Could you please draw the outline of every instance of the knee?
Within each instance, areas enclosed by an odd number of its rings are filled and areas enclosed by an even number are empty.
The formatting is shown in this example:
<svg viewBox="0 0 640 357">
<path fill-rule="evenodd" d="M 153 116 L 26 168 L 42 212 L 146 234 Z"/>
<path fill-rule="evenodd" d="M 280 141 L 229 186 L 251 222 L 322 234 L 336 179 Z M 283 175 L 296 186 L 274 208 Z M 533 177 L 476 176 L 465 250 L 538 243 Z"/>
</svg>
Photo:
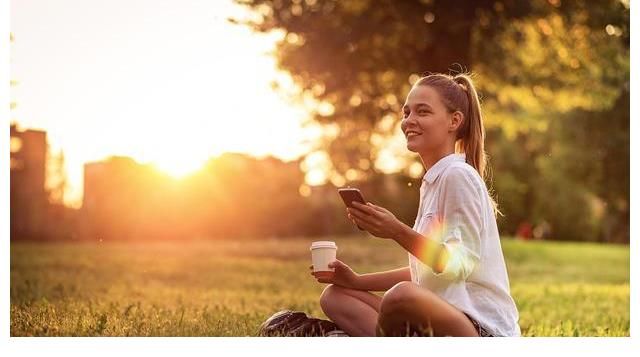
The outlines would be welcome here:
<svg viewBox="0 0 640 357">
<path fill-rule="evenodd" d="M 330 310 L 332 306 L 337 298 L 337 296 L 340 292 L 341 287 L 332 284 L 328 284 L 324 289 L 320 297 L 320 304 L 322 309 L 325 313 Z"/>
<path fill-rule="evenodd" d="M 392 313 L 400 311 L 411 307 L 416 301 L 415 290 L 417 287 L 412 282 L 404 281 L 395 285 L 385 293 L 382 299 L 380 310 L 381 314 Z"/>
</svg>

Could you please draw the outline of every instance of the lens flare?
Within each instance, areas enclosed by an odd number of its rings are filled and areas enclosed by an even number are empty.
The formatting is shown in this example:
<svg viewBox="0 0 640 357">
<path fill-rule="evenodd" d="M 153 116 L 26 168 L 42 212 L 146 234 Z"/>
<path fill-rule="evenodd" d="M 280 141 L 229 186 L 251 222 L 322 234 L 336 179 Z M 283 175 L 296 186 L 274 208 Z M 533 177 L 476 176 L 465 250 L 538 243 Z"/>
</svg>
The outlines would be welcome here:
<svg viewBox="0 0 640 357">
<path fill-rule="evenodd" d="M 429 223 L 422 233 L 426 239 L 421 240 L 417 249 L 418 255 L 415 257 L 428 266 L 437 274 L 444 273 L 446 268 L 448 274 L 457 275 L 460 269 L 466 269 L 469 265 L 468 258 L 462 243 L 462 234 L 459 227 L 453 227 L 446 222 L 445 219 L 435 216 Z M 451 236 L 455 237 L 452 241 Z"/>
<path fill-rule="evenodd" d="M 443 273 L 447 276 L 454 278 L 458 276 L 465 276 L 473 270 L 474 263 L 472 254 L 467 254 L 468 251 L 462 242 L 462 234 L 463 230 L 459 225 L 454 226 L 450 225 L 443 218 L 437 217 L 433 217 L 421 234 L 426 238 L 419 241 L 416 251 L 418 252 L 417 258 L 432 269 L 434 273 L 439 274 Z"/>
<path fill-rule="evenodd" d="M 421 239 L 418 244 L 418 249 L 416 250 L 418 253 L 417 258 L 436 272 L 441 272 L 443 271 L 448 259 L 446 248 L 443 243 L 446 237 L 447 227 L 445 220 L 435 215 L 429 222 L 427 227 L 420 233 L 427 239 Z"/>
</svg>

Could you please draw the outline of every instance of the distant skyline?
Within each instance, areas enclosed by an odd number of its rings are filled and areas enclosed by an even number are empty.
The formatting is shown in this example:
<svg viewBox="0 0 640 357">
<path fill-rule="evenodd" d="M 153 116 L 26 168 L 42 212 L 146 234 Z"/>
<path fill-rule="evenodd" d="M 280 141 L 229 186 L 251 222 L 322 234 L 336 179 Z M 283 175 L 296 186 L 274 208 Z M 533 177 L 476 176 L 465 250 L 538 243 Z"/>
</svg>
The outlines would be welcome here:
<svg viewBox="0 0 640 357">
<path fill-rule="evenodd" d="M 64 150 L 70 184 L 65 202 L 77 206 L 81 203 L 82 185 L 82 165 L 86 162 L 102 160 L 113 155 L 129 156 L 142 163 L 152 163 L 177 178 L 195 170 L 209 158 L 227 151 L 248 153 L 256 156 L 273 155 L 284 160 L 295 159 L 307 150 L 302 141 L 317 135 L 317 131 L 302 128 L 308 112 L 300 105 L 292 105 L 271 89 L 271 81 L 275 79 L 290 83 L 287 75 L 277 71 L 274 58 L 268 55 L 280 34 L 264 35 L 253 34 L 247 27 L 230 24 L 225 19 L 230 16 L 242 16 L 247 13 L 231 1 L 191 0 L 112 0 L 108 1 L 86 0 L 13 0 L 11 4 L 11 29 L 15 40 L 11 47 L 11 76 L 18 84 L 11 88 L 11 100 L 17 102 L 17 107 L 10 112 L 10 118 L 22 128 L 46 129 L 52 153 Z"/>
</svg>

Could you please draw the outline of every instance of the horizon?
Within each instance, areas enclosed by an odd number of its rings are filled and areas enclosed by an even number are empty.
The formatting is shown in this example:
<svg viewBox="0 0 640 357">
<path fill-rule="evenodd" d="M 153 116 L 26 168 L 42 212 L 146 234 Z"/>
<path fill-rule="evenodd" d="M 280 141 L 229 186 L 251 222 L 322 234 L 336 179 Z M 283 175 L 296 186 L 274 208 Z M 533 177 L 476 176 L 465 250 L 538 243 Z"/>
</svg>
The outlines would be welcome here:
<svg viewBox="0 0 640 357">
<path fill-rule="evenodd" d="M 296 102 L 271 88 L 275 81 L 287 90 L 296 91 L 290 76 L 277 69 L 275 58 L 270 53 L 283 33 L 258 34 L 243 26 L 230 23 L 227 18 L 248 18 L 252 14 L 232 1 L 218 2 L 193 1 L 158 5 L 149 0 L 102 2 L 67 0 L 53 4 L 44 1 L 11 1 L 11 32 L 14 39 L 10 49 L 10 77 L 18 84 L 10 88 L 10 98 L 18 104 L 11 112 L 11 121 L 21 129 L 46 130 L 50 156 L 64 151 L 69 186 L 63 199 L 66 205 L 76 207 L 82 203 L 82 168 L 85 163 L 103 160 L 111 156 L 126 156 L 144 164 L 152 164 L 176 178 L 183 177 L 200 169 L 207 160 L 227 152 L 245 153 L 258 158 L 271 155 L 284 161 L 296 160 L 311 150 L 309 142 L 320 135 L 320 129 L 309 124 L 311 103 Z M 247 97 L 252 98 L 252 105 L 246 105 Z"/>
</svg>

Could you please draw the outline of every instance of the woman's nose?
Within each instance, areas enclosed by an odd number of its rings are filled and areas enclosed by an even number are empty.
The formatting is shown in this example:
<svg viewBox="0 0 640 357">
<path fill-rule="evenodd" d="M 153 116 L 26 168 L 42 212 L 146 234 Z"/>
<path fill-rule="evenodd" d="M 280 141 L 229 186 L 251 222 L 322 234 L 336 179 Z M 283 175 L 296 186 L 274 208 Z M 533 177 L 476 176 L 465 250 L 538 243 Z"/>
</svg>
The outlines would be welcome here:
<svg viewBox="0 0 640 357">
<path fill-rule="evenodd" d="M 401 122 L 401 130 L 404 132 L 409 125 L 411 123 L 409 122 L 413 120 L 412 118 L 411 120 L 411 116 L 407 116 L 409 117 L 404 117 Z"/>
</svg>

